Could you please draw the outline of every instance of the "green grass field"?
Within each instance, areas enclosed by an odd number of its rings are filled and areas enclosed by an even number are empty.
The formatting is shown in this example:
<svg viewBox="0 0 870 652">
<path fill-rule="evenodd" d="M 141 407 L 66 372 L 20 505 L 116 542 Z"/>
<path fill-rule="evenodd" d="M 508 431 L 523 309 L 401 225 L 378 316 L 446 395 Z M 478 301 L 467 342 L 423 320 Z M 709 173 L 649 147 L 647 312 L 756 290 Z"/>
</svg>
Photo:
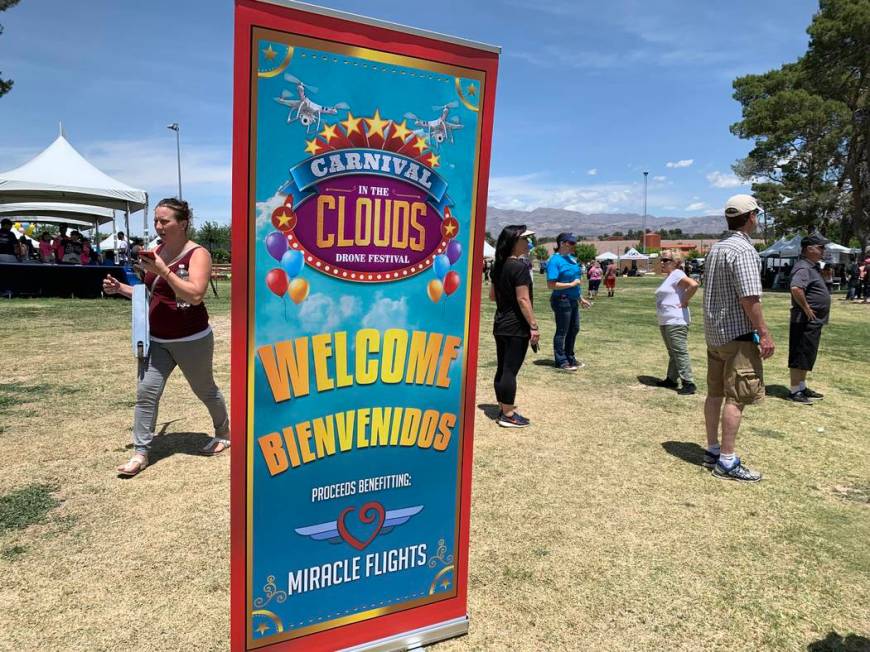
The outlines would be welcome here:
<svg viewBox="0 0 870 652">
<path fill-rule="evenodd" d="M 835 304 L 811 384 L 827 398 L 809 407 L 782 400 L 787 383 L 787 294 L 766 295 L 764 305 L 778 348 L 764 370 L 770 398 L 746 410 L 737 452 L 766 478 L 755 486 L 716 481 L 701 467 L 705 362 L 702 324 L 692 326 L 689 345 L 701 394 L 687 398 L 642 383 L 643 376 L 662 377 L 668 362 L 655 320 L 652 292 L 658 279 L 620 279 L 617 298 L 601 297 L 583 316 L 578 352 L 587 367 L 572 375 L 552 368 L 552 319 L 541 277 L 536 274 L 536 304 L 543 333 L 540 355 L 530 353 L 520 375 L 518 403 L 534 426 L 524 430 L 502 430 L 494 424 L 492 304 L 484 302 L 478 376 L 469 599 L 471 634 L 437 646 L 444 650 L 870 650 L 870 470 L 866 430 L 870 415 L 870 375 L 867 371 L 870 306 Z M 136 374 L 129 343 L 129 305 L 124 301 L 2 300 L 0 310 L 0 650 L 225 650 L 228 646 L 228 457 L 203 458 L 194 454 L 209 433 L 209 417 L 178 374 L 171 380 L 162 404 L 153 465 L 133 481 L 118 480 L 113 468 L 128 457 Z M 217 340 L 216 369 L 219 386 L 229 391 L 228 284 L 220 284 L 221 298 L 208 301 Z"/>
</svg>

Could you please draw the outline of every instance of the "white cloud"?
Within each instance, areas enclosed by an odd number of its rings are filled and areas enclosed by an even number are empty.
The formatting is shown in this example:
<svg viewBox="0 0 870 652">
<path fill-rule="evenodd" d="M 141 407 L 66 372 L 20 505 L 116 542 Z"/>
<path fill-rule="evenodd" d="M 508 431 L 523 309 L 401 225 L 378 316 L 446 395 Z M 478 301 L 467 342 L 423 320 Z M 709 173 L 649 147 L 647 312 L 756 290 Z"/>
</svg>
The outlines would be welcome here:
<svg viewBox="0 0 870 652">
<path fill-rule="evenodd" d="M 665 176 L 660 176 L 655 176 L 653 177 L 653 181 L 660 182 L 662 182 L 666 181 L 667 177 Z"/>
<path fill-rule="evenodd" d="M 698 211 L 709 210 L 709 208 L 705 202 L 695 202 L 688 205 L 684 210 L 689 211 Z"/>
<path fill-rule="evenodd" d="M 283 204 L 287 196 L 281 193 L 277 193 L 265 201 L 256 203 L 256 224 L 258 232 L 263 227 L 267 226 L 273 228 L 271 220 L 273 211 Z"/>
<path fill-rule="evenodd" d="M 590 185 L 570 185 L 549 183 L 541 179 L 539 174 L 490 178 L 488 203 L 501 209 L 532 210 L 539 207 L 559 208 L 587 213 L 616 212 L 627 210 L 636 211 L 641 204 L 641 190 L 639 184 L 617 183 L 605 183 Z"/>
<path fill-rule="evenodd" d="M 298 319 L 304 329 L 308 332 L 324 332 L 336 330 L 345 321 L 359 313 L 361 306 L 360 298 L 343 294 L 337 302 L 331 297 L 322 293 L 317 293 L 309 296 L 299 309 Z"/>
<path fill-rule="evenodd" d="M 100 141 L 84 146 L 81 153 L 99 169 L 131 186 L 148 189 L 154 187 L 173 188 L 177 183 L 177 158 L 174 138 Z M 214 145 L 182 144 L 181 157 L 183 186 L 202 184 L 231 184 L 231 167 L 228 148 Z"/>
<path fill-rule="evenodd" d="M 725 189 L 726 188 L 735 188 L 749 184 L 739 179 L 734 173 L 723 173 L 717 170 L 706 175 L 706 178 L 710 183 L 712 187 Z"/>
<path fill-rule="evenodd" d="M 362 326 L 366 328 L 373 328 L 382 331 L 392 328 L 405 328 L 407 323 L 408 307 L 406 296 L 396 300 L 391 299 L 378 292 L 371 308 L 361 321 Z"/>
<path fill-rule="evenodd" d="M 592 168 L 587 171 L 588 176 L 589 175 L 592 176 L 596 176 L 598 173 L 598 169 L 596 168 Z"/>
<path fill-rule="evenodd" d="M 670 161 L 666 163 L 666 168 L 685 168 L 689 167 L 694 163 L 694 159 L 685 159 L 674 162 Z"/>
</svg>

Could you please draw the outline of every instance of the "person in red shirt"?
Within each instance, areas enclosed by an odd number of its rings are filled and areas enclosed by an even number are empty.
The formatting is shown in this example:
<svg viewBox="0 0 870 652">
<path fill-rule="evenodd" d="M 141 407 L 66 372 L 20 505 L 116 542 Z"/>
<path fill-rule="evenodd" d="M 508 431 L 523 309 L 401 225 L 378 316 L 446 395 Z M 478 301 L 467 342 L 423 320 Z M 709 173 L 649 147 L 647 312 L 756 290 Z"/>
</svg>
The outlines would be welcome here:
<svg viewBox="0 0 870 652">
<path fill-rule="evenodd" d="M 150 291 L 149 320 L 151 341 L 148 355 L 140 363 L 133 431 L 134 454 L 129 461 L 116 468 L 120 475 L 134 476 L 146 467 L 156 424 L 158 403 L 169 376 L 178 365 L 195 394 L 206 406 L 212 418 L 215 435 L 200 452 L 209 456 L 221 453 L 229 447 L 229 420 L 225 401 L 213 378 L 213 362 L 214 339 L 203 300 L 207 289 L 211 273 L 211 257 L 208 251 L 188 238 L 187 233 L 192 216 L 188 203 L 174 198 L 160 200 L 155 209 L 154 228 L 163 243 L 152 252 L 140 251 L 139 263 L 145 272 L 144 282 Z M 102 281 L 105 294 L 120 294 L 128 298 L 132 296 L 132 288 L 109 275 Z"/>
</svg>

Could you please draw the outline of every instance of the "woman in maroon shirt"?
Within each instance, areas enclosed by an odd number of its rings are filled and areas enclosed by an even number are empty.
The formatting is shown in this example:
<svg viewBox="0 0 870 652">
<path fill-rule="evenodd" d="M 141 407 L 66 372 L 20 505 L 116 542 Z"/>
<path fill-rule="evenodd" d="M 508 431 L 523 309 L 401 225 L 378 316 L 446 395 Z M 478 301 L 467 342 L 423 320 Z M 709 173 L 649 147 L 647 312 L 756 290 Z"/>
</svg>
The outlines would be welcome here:
<svg viewBox="0 0 870 652">
<path fill-rule="evenodd" d="M 155 207 L 154 226 L 162 244 L 152 252 L 141 251 L 138 260 L 145 273 L 144 281 L 150 292 L 149 310 L 150 344 L 148 356 L 140 362 L 134 420 L 133 437 L 135 452 L 128 462 L 116 468 L 121 475 L 134 476 L 148 466 L 148 455 L 154 435 L 158 404 L 167 380 L 175 367 L 179 366 L 195 394 L 207 407 L 213 420 L 215 435 L 201 451 L 212 456 L 229 448 L 229 422 L 225 401 L 213 378 L 212 364 L 214 341 L 203 299 L 207 289 L 211 273 L 211 258 L 208 251 L 189 239 L 187 233 L 192 214 L 187 202 L 172 198 L 162 200 Z M 107 276 L 103 282 L 104 293 L 132 297 L 132 287 Z"/>
</svg>

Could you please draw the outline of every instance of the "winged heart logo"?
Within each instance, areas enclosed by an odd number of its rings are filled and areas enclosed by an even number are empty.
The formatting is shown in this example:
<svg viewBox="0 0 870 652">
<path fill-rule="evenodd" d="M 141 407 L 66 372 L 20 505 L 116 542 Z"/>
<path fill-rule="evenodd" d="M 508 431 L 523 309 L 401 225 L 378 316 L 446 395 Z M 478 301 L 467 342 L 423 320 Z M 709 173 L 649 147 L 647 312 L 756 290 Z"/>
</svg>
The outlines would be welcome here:
<svg viewBox="0 0 870 652">
<path fill-rule="evenodd" d="M 377 537 L 388 533 L 396 527 L 403 525 L 423 510 L 423 505 L 387 510 L 379 502 L 371 501 L 362 505 L 357 513 L 355 505 L 343 509 L 336 520 L 294 529 L 297 534 L 319 541 L 326 541 L 335 545 L 343 541 L 361 551 L 373 542 Z M 360 529 L 356 520 L 363 525 L 371 525 L 372 527 L 367 536 L 362 537 L 351 532 L 351 528 L 357 533 Z M 355 511 L 357 515 L 355 520 L 352 516 Z"/>
</svg>

